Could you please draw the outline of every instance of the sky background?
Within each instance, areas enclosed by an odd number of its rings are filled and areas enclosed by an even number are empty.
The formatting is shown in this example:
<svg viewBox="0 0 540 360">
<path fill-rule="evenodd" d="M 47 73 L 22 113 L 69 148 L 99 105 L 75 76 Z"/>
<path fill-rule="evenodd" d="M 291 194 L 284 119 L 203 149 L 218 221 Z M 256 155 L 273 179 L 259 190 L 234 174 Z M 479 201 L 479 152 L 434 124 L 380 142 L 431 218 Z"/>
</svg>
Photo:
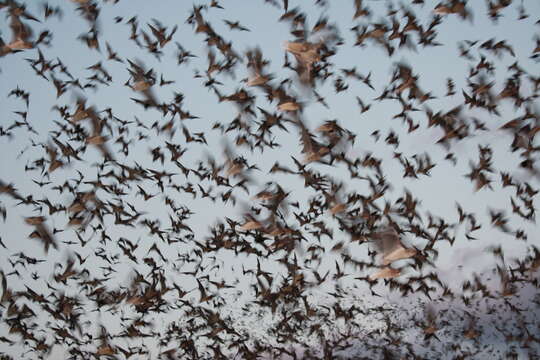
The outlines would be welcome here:
<svg viewBox="0 0 540 360">
<path fill-rule="evenodd" d="M 503 90 L 510 66 L 516 62 L 531 75 L 538 77 L 538 60 L 531 57 L 539 31 L 540 2 L 515 0 L 495 23 L 488 17 L 484 1 L 468 1 L 471 17 L 465 21 L 456 15 L 443 16 L 436 40 L 443 46 L 421 47 L 415 35 L 410 36 L 417 49 L 399 48 L 390 58 L 385 49 L 368 39 L 363 47 L 354 46 L 356 39 L 352 26 L 379 23 L 389 24 L 388 6 L 410 8 L 424 27 L 430 22 L 436 2 L 426 1 L 423 6 L 394 1 L 363 1 L 371 10 L 371 17 L 353 18 L 353 1 L 333 2 L 289 1 L 289 10 L 297 7 L 306 14 L 309 28 L 323 16 L 338 27 L 343 43 L 331 59 L 333 76 L 315 88 L 328 104 L 328 109 L 316 101 L 311 89 L 300 84 L 295 73 L 282 67 L 285 54 L 284 43 L 293 40 L 288 23 L 280 20 L 284 9 L 259 1 L 221 0 L 223 8 L 204 9 L 204 17 L 242 59 L 231 75 L 216 74 L 221 94 L 230 94 L 243 87 L 256 97 L 256 105 L 268 111 L 278 111 L 275 103 L 269 103 L 260 89 L 246 86 L 246 50 L 258 48 L 269 62 L 267 71 L 275 76 L 273 83 L 291 79 L 291 90 L 305 106 L 301 116 L 311 131 L 328 120 L 335 120 L 356 135 L 355 144 L 347 149 L 347 155 L 354 159 L 370 153 L 382 160 L 384 173 L 391 186 L 379 203 L 394 202 L 407 190 L 420 200 L 420 212 L 425 225 L 429 214 L 455 224 L 458 219 L 456 203 L 475 215 L 483 227 L 473 235 L 479 240 L 469 241 L 465 238 L 466 223 L 448 230 L 456 239 L 454 245 L 438 242 L 434 270 L 451 289 L 461 292 L 463 282 L 481 273 L 491 288 L 498 289 L 497 275 L 491 272 L 499 262 L 487 249 L 501 245 L 507 263 L 530 254 L 530 245 L 538 245 L 536 223 L 513 216 L 510 200 L 515 190 L 501 187 L 500 172 L 510 172 L 514 178 L 538 188 L 538 178 L 519 168 L 520 154 L 509 151 L 513 137 L 499 127 L 524 113 L 508 100 L 499 101 L 500 116 L 464 107 L 461 115 L 470 122 L 474 117 L 485 123 L 486 130 L 450 144 L 458 165 L 443 159 L 449 151 L 436 142 L 444 135 L 440 128 L 428 128 L 425 109 L 445 112 L 463 103 L 462 89 L 470 93 L 467 83 L 470 67 L 485 55 L 497 68 L 488 81 L 494 81 L 493 95 Z M 0 180 L 14 184 L 20 193 L 62 204 L 71 204 L 74 195 L 52 191 L 50 187 L 78 177 L 79 170 L 87 181 L 95 181 L 101 154 L 91 146 L 81 159 L 46 176 L 37 171 L 25 171 L 25 166 L 47 154 L 42 147 L 32 147 L 31 142 L 49 144 L 60 117 L 52 108 L 67 105 L 72 113 L 77 97 L 81 95 L 99 111 L 110 108 L 116 117 L 129 122 L 138 119 L 148 127 L 171 120 L 154 109 L 146 110 L 131 100 L 142 96 L 123 84 L 130 78 L 126 59 L 143 62 L 146 68 L 174 84 L 151 87 L 160 101 L 171 101 L 176 91 L 184 95 L 183 108 L 199 118 L 179 122 L 176 117 L 177 130 L 172 139 L 151 129 L 143 132 L 149 136 L 141 141 L 133 123 L 123 137 L 132 140 L 128 156 L 123 156 L 114 140 L 119 136 L 117 127 L 108 144 L 123 164 L 181 173 L 171 162 L 153 162 L 150 150 L 169 141 L 187 149 L 180 162 L 191 169 L 211 158 L 221 165 L 227 161 L 224 152 L 227 146 L 259 168 L 250 172 L 249 194 L 236 187 L 232 193 L 237 202 L 210 201 L 199 196 L 198 179 L 194 175 L 173 177 L 172 183 L 182 186 L 192 183 L 197 190 L 197 198 L 167 187 L 164 194 L 150 181 L 137 184 L 155 197 L 147 201 L 137 194 L 136 184 L 118 184 L 128 192 L 122 198 L 144 212 L 143 218 L 159 220 L 166 229 L 170 212 L 162 202 L 166 195 L 193 212 L 187 223 L 194 233 L 193 240 L 169 245 L 148 233 L 145 227 L 126 228 L 107 218 L 104 227 L 111 240 L 104 245 L 97 242 L 101 234 L 68 225 L 65 213 L 47 217 L 47 227 L 65 230 L 57 234 L 60 247 L 45 254 L 40 243 L 27 237 L 34 230 L 23 222 L 25 217 L 40 215 L 32 206 L 16 206 L 16 201 L 0 193 L 1 206 L 7 209 L 7 218 L 0 222 L 0 236 L 7 249 L 0 249 L 0 265 L 5 275 L 16 269 L 21 277 L 8 276 L 9 287 L 22 290 L 24 284 L 43 294 L 75 252 L 89 259 L 84 265 L 94 277 L 106 276 L 106 262 L 94 255 L 102 247 L 109 256 L 120 255 L 106 287 L 127 286 L 135 271 L 146 275 L 150 268 L 141 261 L 138 265 L 123 256 L 117 242 L 122 236 L 140 244 L 136 255 L 142 259 L 154 243 L 170 261 L 163 265 L 167 280 L 189 291 L 198 287 L 192 276 L 180 273 L 192 271 L 192 266 L 175 260 L 180 253 L 188 254 L 208 237 L 212 226 L 228 218 L 243 223 L 243 215 L 255 202 L 252 198 L 272 180 L 291 193 L 287 201 L 298 201 L 305 210 L 308 201 L 318 194 L 306 188 L 299 176 L 268 173 L 275 163 L 294 168 L 292 157 L 303 158 L 297 127 L 272 131 L 280 147 L 262 151 L 234 146 L 236 132 L 223 133 L 212 128 L 217 121 L 227 127 L 239 113 L 232 102 L 219 102 L 214 93 L 202 85 L 207 80 L 193 75 L 207 71 L 208 51 L 204 34 L 196 34 L 192 25 L 186 22 L 194 5 L 191 1 L 99 1 L 100 51 L 89 49 L 77 37 L 88 30 L 88 22 L 79 16 L 74 1 L 49 2 L 60 8 L 64 16 L 44 19 L 41 2 L 21 2 L 40 22 L 22 20 L 33 28 L 36 35 L 46 28 L 53 34 L 50 46 L 38 46 L 44 57 L 56 63 L 58 58 L 82 84 L 94 73 L 87 68 L 100 62 L 112 77 L 112 84 L 82 91 L 70 88 L 58 98 L 51 79 L 37 77 L 28 60 L 38 58 L 37 48 L 0 58 L 0 125 L 4 130 L 20 118 L 14 111 L 27 111 L 33 134 L 23 127 L 11 130 L 12 137 L 0 136 Z M 352 274 L 339 281 L 329 281 L 308 293 L 313 304 L 325 304 L 336 283 L 344 287 L 348 303 L 364 301 L 367 307 L 380 305 L 398 308 L 410 320 L 429 299 L 416 293 L 405 299 L 380 281 L 373 289 L 382 296 L 372 298 L 368 287 L 353 278 L 370 274 L 346 266 L 345 273 Z M 252 314 L 239 315 L 242 304 L 251 302 L 253 278 L 242 273 L 242 269 L 257 269 L 256 256 L 237 255 L 227 249 L 214 253 L 221 267 L 206 271 L 212 280 L 224 279 L 235 288 L 223 291 L 227 310 L 250 325 L 250 331 L 273 321 L 269 313 L 263 322 Z M 395 100 L 375 101 L 391 81 L 397 63 L 410 65 L 421 89 L 435 96 L 410 114 L 420 129 L 409 134 L 407 125 L 392 117 L 401 112 L 401 105 Z M 130 27 L 126 22 L 136 15 L 140 31 L 150 32 L 148 24 L 157 19 L 169 30 L 179 27 L 159 59 L 129 41 Z M 349 243 L 350 235 L 339 230 L 336 218 L 327 213 L 321 217 L 333 231 L 332 238 L 324 237 L 320 245 L 327 250 L 318 271 L 334 273 L 339 254 L 328 250 L 343 240 L 354 258 L 367 259 L 368 246 Z M 484 188 L 477 191 L 466 175 L 470 170 L 469 163 L 478 161 L 478 146 L 490 146 L 493 151 L 492 189 Z M 343 184 L 343 193 L 368 193 L 367 181 L 351 179 L 345 166 L 307 165 Z M 393 158 L 396 151 L 409 158 L 427 154 L 436 165 L 429 176 L 420 175 L 418 179 L 403 178 L 403 167 Z M 490 226 L 489 209 L 504 210 L 512 229 L 523 229 L 529 238 L 521 240 Z M 95 324 L 105 324 L 111 334 L 121 329 L 117 314 L 100 311 L 85 316 Z M 490 38 L 508 41 L 516 56 L 503 53 L 498 57 L 477 47 Z M 364 76 L 370 73 L 374 90 L 355 79 L 345 78 L 340 70 L 355 67 Z M 287 272 L 275 257 L 259 258 L 262 268 L 274 274 Z M 204 132 L 208 144 L 186 143 L 180 125 L 186 126 L 191 133 Z M 26 268 L 9 263 L 20 253 L 46 261 Z M 459 44 L 465 40 L 480 41 L 471 51 L 474 62 L 459 56 Z M 12 39 L 6 9 L 2 10 L 0 30 L 6 44 Z M 178 66 L 176 41 L 196 56 Z M 17 87 L 31 93 L 28 110 L 23 101 L 7 94 Z M 522 296 L 532 318 L 537 318 L 531 302 L 535 291 L 525 289 Z M 307 248 L 317 241 L 312 237 L 294 250 L 302 263 Z M 410 246 L 423 247 L 425 242 L 408 234 L 401 239 Z M 224 20 L 238 21 L 251 31 L 231 31 Z M 145 339 L 144 343 L 155 357 L 166 348 Z M 28 349 L 20 343 L 3 351 L 16 357 Z M 397 149 L 384 142 L 391 130 L 400 138 Z M 107 60 L 106 42 L 125 63 Z M 349 86 L 347 91 L 336 93 L 333 84 L 340 77 Z M 448 77 L 454 80 L 456 96 L 445 97 Z M 78 241 L 77 232 L 85 239 L 91 239 L 87 246 L 65 244 L 60 241 Z M 69 294 L 84 296 L 74 283 L 61 289 Z M 57 345 L 49 358 L 64 358 L 66 349 Z M 373 315 L 366 323 L 383 328 L 385 322 Z M 355 97 L 372 107 L 362 114 Z M 154 318 L 157 327 L 167 323 L 167 314 Z M 523 81 L 522 92 L 526 96 L 532 93 L 529 82 Z M 531 16 L 518 22 L 520 5 Z M 455 310 L 464 304 L 444 303 L 438 306 Z M 95 194 L 103 199 L 114 199 L 100 189 Z M 252 124 L 262 118 L 259 110 L 256 117 L 245 119 Z M 83 183 L 78 191 L 91 191 L 93 186 Z M 31 180 L 53 182 L 41 188 Z M 126 306 L 117 311 L 132 314 L 134 310 Z M 531 102 L 531 112 L 538 112 L 536 99 Z M 186 296 L 198 300 L 198 289 Z M 371 134 L 376 130 L 382 135 L 377 142 Z M 494 334 L 489 340 L 503 348 Z M 33 271 L 41 276 L 36 281 L 30 277 Z M 0 335 L 7 336 L 5 320 Z M 42 326 L 52 319 L 41 316 Z M 287 219 L 294 223 L 292 208 Z M 210 183 L 199 183 L 207 190 Z M 213 189 L 216 196 L 224 189 Z"/>
</svg>

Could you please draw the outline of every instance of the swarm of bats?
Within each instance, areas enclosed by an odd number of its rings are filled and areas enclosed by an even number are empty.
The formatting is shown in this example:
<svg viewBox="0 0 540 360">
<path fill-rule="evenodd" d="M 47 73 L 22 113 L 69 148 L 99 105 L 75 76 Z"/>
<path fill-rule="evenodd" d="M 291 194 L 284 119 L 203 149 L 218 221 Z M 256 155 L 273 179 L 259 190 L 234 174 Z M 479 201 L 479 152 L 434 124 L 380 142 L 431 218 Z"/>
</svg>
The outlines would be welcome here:
<svg viewBox="0 0 540 360">
<path fill-rule="evenodd" d="M 17 110 L 2 109 L 0 148 L 17 159 L 25 178 L 18 184 L 9 168 L 0 170 L 0 245 L 4 255 L 0 273 L 0 359 L 45 359 L 59 349 L 70 359 L 302 359 L 540 358 L 539 284 L 540 253 L 534 229 L 540 169 L 538 161 L 540 74 L 530 66 L 540 60 L 540 21 L 527 0 L 485 0 L 485 13 L 473 11 L 473 0 L 386 2 L 381 6 L 365 0 L 335 3 L 323 0 L 300 2 L 257 0 L 262 14 L 289 28 L 289 39 L 268 38 L 281 48 L 282 67 L 275 69 L 262 42 L 243 50 L 231 39 L 258 33 L 257 21 L 245 26 L 228 11 L 228 1 L 197 1 L 173 23 L 115 12 L 118 0 L 66 0 L 57 4 L 2 0 L 0 12 L 7 22 L 0 39 L 0 67 L 8 74 L 12 61 L 24 64 L 41 88 L 31 90 L 18 85 L 4 94 Z M 422 207 L 422 195 L 389 180 L 388 168 L 400 170 L 404 181 L 421 183 L 443 166 L 470 183 L 471 194 L 504 193 L 506 209 L 484 204 L 485 214 L 472 212 L 459 202 L 452 218 L 443 218 Z M 453 44 L 443 43 L 440 32 L 448 22 L 472 23 L 480 18 L 497 26 L 503 17 L 533 25 L 527 54 L 505 38 L 459 39 Z M 421 53 L 444 45 L 468 71 L 459 79 L 443 73 L 441 89 L 427 89 L 421 69 L 403 59 L 412 51 Z M 233 105 L 235 117 L 207 121 L 188 107 L 190 94 L 180 92 L 179 77 L 147 63 L 170 61 L 182 76 L 190 76 L 215 100 L 204 107 Z M 81 20 L 87 30 L 73 36 L 79 47 L 70 51 L 87 51 L 100 58 L 97 63 L 71 65 L 55 54 L 55 32 L 47 28 L 52 22 L 62 24 L 68 16 Z M 451 287 L 437 261 L 458 245 L 453 260 L 486 256 L 495 264 L 492 273 L 469 274 Z M 369 68 L 339 66 L 339 55 L 345 51 L 368 50 L 393 60 L 388 83 Z M 517 159 L 512 169 L 497 167 L 496 147 L 485 141 L 464 159 L 460 153 L 461 144 L 489 133 L 510 136 L 508 151 Z M 382 302 L 388 293 L 405 301 L 418 298 L 423 304 L 411 310 L 342 302 L 357 289 Z M 354 120 L 391 103 L 401 112 L 389 114 L 393 128 L 360 133 Z M 327 119 L 312 127 L 309 109 L 332 112 L 332 98 L 352 94 L 351 119 Z M 114 86 L 125 91 L 133 113 L 120 113 L 113 98 L 105 108 L 93 103 L 95 93 Z M 225 312 L 241 298 L 250 299 L 242 308 L 268 334 L 263 338 L 243 329 L 239 319 Z M 523 250 L 521 257 L 507 257 L 501 246 L 484 246 L 482 236 L 487 228 Z M 439 151 L 411 153 L 400 146 L 404 138 L 437 133 L 430 141 Z M 46 118 L 33 110 L 33 100 L 46 90 L 51 91 L 50 123 L 35 125 Z M 392 156 L 355 152 L 359 140 L 369 138 Z M 326 12 L 329 6 L 349 6 L 351 24 L 332 20 Z M 192 222 L 198 200 L 205 203 L 207 234 Z M 123 44 L 116 42 L 102 29 L 107 18 L 126 35 Z M 204 53 L 185 45 L 186 35 L 202 42 Z M 378 315 L 379 330 L 368 330 L 364 319 Z M 227 208 L 214 222 L 212 209 Z M 13 143 L 25 148 L 18 154 L 11 154 Z M 318 19 L 302 6 L 319 9 Z M 272 156 L 285 147 L 288 156 Z M 23 241 L 28 251 L 14 251 Z M 325 303 L 312 295 L 326 293 Z M 510 106 L 514 118 L 502 116 Z M 300 183 L 301 192 L 288 184 Z M 358 95 L 359 88 L 373 96 Z M 463 173 L 457 164 L 469 166 Z"/>
</svg>

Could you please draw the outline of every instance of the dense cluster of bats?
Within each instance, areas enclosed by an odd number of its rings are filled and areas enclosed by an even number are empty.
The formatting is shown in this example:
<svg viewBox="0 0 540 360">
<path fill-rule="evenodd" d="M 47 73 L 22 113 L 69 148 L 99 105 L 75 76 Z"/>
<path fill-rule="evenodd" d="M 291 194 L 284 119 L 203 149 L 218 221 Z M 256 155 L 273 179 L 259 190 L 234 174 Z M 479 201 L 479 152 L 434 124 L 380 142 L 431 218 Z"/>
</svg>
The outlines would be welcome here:
<svg viewBox="0 0 540 360">
<path fill-rule="evenodd" d="M 210 0 L 192 5 L 177 24 L 114 12 L 125 0 L 65 0 L 55 5 L 5 0 L 0 1 L 0 16 L 8 20 L 0 41 L 1 77 L 7 76 L 14 61 L 22 64 L 39 85 L 30 90 L 21 84 L 1 94 L 18 109 L 1 109 L 0 144 L 3 155 L 19 159 L 24 176 L 15 177 L 16 169 L 0 168 L 0 244 L 1 248 L 0 359 L 46 359 L 60 352 L 68 359 L 247 359 L 280 358 L 451 359 L 540 357 L 540 322 L 537 316 L 540 255 L 535 228 L 535 203 L 539 178 L 538 151 L 540 74 L 528 71 L 526 64 L 539 64 L 540 36 L 530 34 L 528 54 L 520 53 L 508 39 L 460 39 L 449 60 L 469 67 L 460 79 L 441 70 L 445 92 L 426 88 L 421 69 L 402 60 L 406 55 L 445 46 L 440 33 L 446 22 L 469 23 L 481 19 L 496 26 L 503 17 L 530 23 L 540 35 L 540 23 L 525 6 L 530 1 L 486 0 L 483 15 L 467 0 L 422 1 L 311 1 L 309 5 L 323 13 L 314 23 L 312 13 L 286 0 L 258 0 L 260 7 L 289 31 L 289 39 L 282 39 L 281 68 L 267 58 L 264 43 L 241 49 L 230 39 L 265 30 L 230 19 L 227 1 Z M 471 194 L 505 194 L 507 211 L 483 204 L 486 214 L 479 214 L 458 203 L 452 217 L 434 215 L 438 209 L 421 209 L 423 195 L 389 180 L 388 168 L 399 169 L 407 184 L 425 181 L 441 166 L 454 170 L 446 175 L 470 180 Z M 337 119 L 314 123 L 311 109 L 332 113 L 335 100 L 352 93 L 351 117 L 368 116 L 378 105 L 401 111 L 387 115 L 395 129 L 376 129 L 366 138 L 392 155 L 357 154 L 359 120 Z M 491 273 L 475 273 L 451 287 L 437 262 L 458 245 L 487 255 L 495 266 Z M 94 64 L 71 64 L 55 54 L 55 31 L 46 28 L 48 23 L 67 25 L 81 18 L 86 27 L 72 52 L 87 51 L 101 60 Z M 177 73 L 192 77 L 217 107 L 232 105 L 233 119 L 206 119 L 189 109 L 191 90 L 182 88 L 177 74 L 160 72 L 170 60 Z M 388 83 L 368 68 L 339 66 L 338 54 L 362 49 L 393 60 Z M 456 148 L 489 132 L 513 138 L 509 148 L 499 149 L 484 141 L 465 160 Z M 255 326 L 267 329 L 264 340 L 240 325 L 238 317 L 227 313 L 227 308 L 242 298 L 242 312 L 259 319 Z M 428 141 L 439 151 L 412 153 L 399 146 L 405 139 L 420 134 L 438 134 Z M 485 234 L 500 234 L 524 251 L 519 258 L 509 258 L 500 245 L 483 246 Z M 419 300 L 421 305 L 398 312 L 384 305 L 385 294 Z M 119 106 L 113 99 L 102 109 L 98 94 L 116 86 L 131 106 Z M 347 7 L 349 25 L 335 22 L 324 13 L 330 6 Z M 361 300 L 347 303 L 343 300 L 359 289 L 383 305 L 366 306 Z M 102 29 L 111 12 L 112 24 L 128 34 L 123 44 Z M 51 92 L 50 115 L 32 112 L 33 102 Z M 513 168 L 499 168 L 495 154 L 498 150 L 514 156 Z M 198 211 L 206 211 L 206 234 L 194 220 Z M 201 42 L 203 51 L 185 45 L 186 36 Z M 381 325 L 370 331 L 365 319 Z M 469 172 L 457 166 L 468 162 Z M 207 209 L 224 209 L 224 215 Z"/>
</svg>

